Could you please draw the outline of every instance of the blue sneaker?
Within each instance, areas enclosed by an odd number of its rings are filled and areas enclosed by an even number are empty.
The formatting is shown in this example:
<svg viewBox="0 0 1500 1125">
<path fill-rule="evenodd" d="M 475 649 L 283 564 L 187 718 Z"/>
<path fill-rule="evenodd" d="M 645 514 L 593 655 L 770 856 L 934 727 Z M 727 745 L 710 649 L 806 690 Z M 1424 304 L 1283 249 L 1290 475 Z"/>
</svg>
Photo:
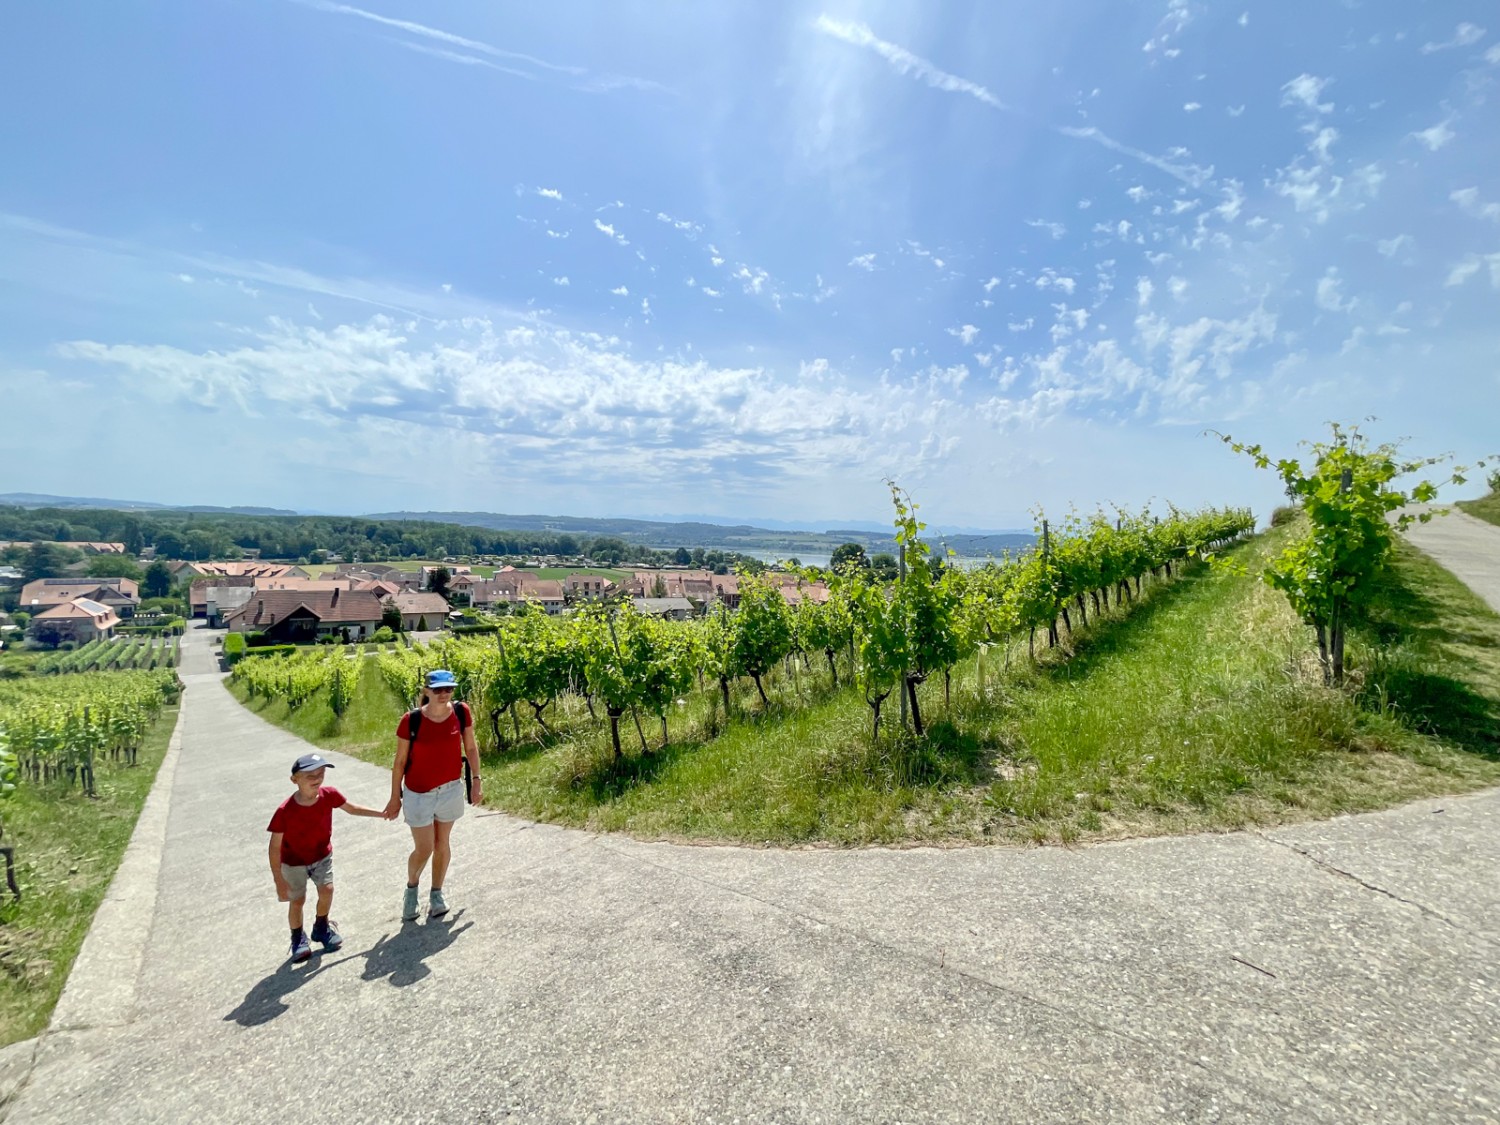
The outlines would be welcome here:
<svg viewBox="0 0 1500 1125">
<path fill-rule="evenodd" d="M 418 887 L 406 887 L 404 895 L 402 913 L 401 917 L 403 921 L 412 921 L 418 917 Z"/>
<path fill-rule="evenodd" d="M 291 938 L 291 960 L 295 963 L 305 962 L 312 956 L 311 944 L 305 932 L 300 930 Z"/>
<path fill-rule="evenodd" d="M 429 896 L 429 917 L 435 918 L 445 915 L 449 909 L 441 889 L 431 888 Z"/>
<path fill-rule="evenodd" d="M 322 944 L 326 952 L 333 952 L 338 950 L 343 943 L 343 939 L 337 928 L 336 923 L 330 920 L 318 919 L 313 926 L 311 934 L 311 940 Z"/>
</svg>

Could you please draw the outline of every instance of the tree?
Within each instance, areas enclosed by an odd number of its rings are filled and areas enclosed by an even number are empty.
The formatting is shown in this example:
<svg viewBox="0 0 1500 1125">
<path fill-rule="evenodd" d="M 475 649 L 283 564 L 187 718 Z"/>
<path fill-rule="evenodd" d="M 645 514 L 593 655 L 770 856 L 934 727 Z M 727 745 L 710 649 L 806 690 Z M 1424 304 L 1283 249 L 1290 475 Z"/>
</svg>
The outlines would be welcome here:
<svg viewBox="0 0 1500 1125">
<path fill-rule="evenodd" d="M 1435 499 L 1438 486 L 1423 480 L 1408 492 L 1391 486 L 1395 479 L 1447 461 L 1446 457 L 1401 460 L 1397 444 L 1389 443 L 1372 448 L 1358 427 L 1330 423 L 1331 441 L 1311 444 L 1313 463 L 1310 470 L 1291 457 L 1273 462 L 1259 445 L 1248 445 L 1216 433 L 1231 448 L 1250 457 L 1259 468 L 1273 468 L 1300 503 L 1308 521 L 1308 532 L 1290 545 L 1265 569 L 1264 580 L 1284 593 L 1301 618 L 1315 629 L 1325 681 L 1336 685 L 1343 683 L 1345 628 L 1367 609 L 1377 578 L 1390 561 L 1395 533 L 1431 518 L 1431 513 L 1416 515 L 1400 512 L 1409 503 L 1427 503 Z M 1448 480 L 1463 484 L 1465 468 L 1457 467 Z"/>
<path fill-rule="evenodd" d="M 445 566 L 439 566 L 432 570 L 429 577 L 429 586 L 431 591 L 447 598 L 449 593 L 449 586 L 451 579 L 451 573 Z"/>
<path fill-rule="evenodd" d="M 899 565 L 895 555 L 881 551 L 870 559 L 870 568 L 874 577 L 880 582 L 889 582 L 896 581 L 899 576 Z"/>
<path fill-rule="evenodd" d="M 791 651 L 793 636 L 791 615 L 785 600 L 776 588 L 763 579 L 742 574 L 739 585 L 739 606 L 736 612 L 735 661 L 743 673 L 751 676 L 764 706 L 770 705 L 761 678 Z"/>
<path fill-rule="evenodd" d="M 403 620 L 401 612 L 393 599 L 387 599 L 382 605 L 381 626 L 390 629 L 392 633 L 402 632 Z"/>
<path fill-rule="evenodd" d="M 162 529 L 157 532 L 154 540 L 155 552 L 158 559 L 181 559 L 186 557 L 186 546 L 183 537 L 169 529 Z"/>
<path fill-rule="evenodd" d="M 839 572 L 845 572 L 851 568 L 858 569 L 868 569 L 871 565 L 863 545 L 855 542 L 849 542 L 840 545 L 833 550 L 830 559 L 830 569 Z"/>
<path fill-rule="evenodd" d="M 172 586 L 172 575 L 170 567 L 163 560 L 155 560 L 147 567 L 142 580 L 142 593 L 144 597 L 164 597 L 169 596 Z"/>
<path fill-rule="evenodd" d="M 68 551 L 57 543 L 38 541 L 33 543 L 28 551 L 22 566 L 24 581 L 29 582 L 39 579 L 60 576 L 68 562 Z"/>
<path fill-rule="evenodd" d="M 126 578 L 139 582 L 143 576 L 141 569 L 133 559 L 120 555 L 97 555 L 89 558 L 85 574 L 91 577 L 107 577 Z"/>
<path fill-rule="evenodd" d="M 690 565 L 692 561 L 692 555 L 685 547 L 678 547 L 673 554 L 673 560 L 675 564 L 682 566 Z"/>
</svg>

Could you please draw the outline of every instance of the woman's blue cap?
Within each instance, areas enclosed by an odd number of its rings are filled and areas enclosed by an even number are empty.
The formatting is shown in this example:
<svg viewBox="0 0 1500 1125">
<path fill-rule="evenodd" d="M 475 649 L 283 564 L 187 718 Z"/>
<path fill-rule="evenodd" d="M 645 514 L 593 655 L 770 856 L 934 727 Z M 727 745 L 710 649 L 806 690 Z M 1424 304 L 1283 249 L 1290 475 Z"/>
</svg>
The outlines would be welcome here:
<svg viewBox="0 0 1500 1125">
<path fill-rule="evenodd" d="M 428 672 L 425 685 L 429 688 L 457 688 L 456 678 L 451 671 L 439 669 Z"/>
</svg>

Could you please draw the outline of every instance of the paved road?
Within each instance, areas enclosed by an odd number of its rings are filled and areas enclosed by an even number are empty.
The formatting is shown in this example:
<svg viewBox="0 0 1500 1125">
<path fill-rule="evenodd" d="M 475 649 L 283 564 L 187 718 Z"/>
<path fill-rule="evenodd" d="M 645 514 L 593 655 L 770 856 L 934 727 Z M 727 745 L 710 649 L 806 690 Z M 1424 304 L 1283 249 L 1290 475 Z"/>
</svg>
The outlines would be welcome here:
<svg viewBox="0 0 1500 1125">
<path fill-rule="evenodd" d="M 554 1122 L 1147 1121 L 1380 1122 L 1500 1121 L 1500 795 L 1495 792 L 1273 832 L 1155 840 L 1080 849 L 789 851 L 651 844 L 543 826 L 492 813 L 459 824 L 448 921 L 400 924 L 404 829 L 342 815 L 336 823 L 338 902 L 346 949 L 295 969 L 285 963 L 284 915 L 266 871 L 263 829 L 302 743 L 239 707 L 219 684 L 201 632 L 186 645 L 187 692 L 179 739 L 47 1036 L 11 1052 L 13 1067 L 36 1060 L 9 1112 L 9 1122 L 523 1121 Z M 388 785 L 383 770 L 339 757 L 336 781 L 354 800 L 378 804 Z"/>
<path fill-rule="evenodd" d="M 1428 522 L 1411 525 L 1406 534 L 1415 545 L 1438 561 L 1478 594 L 1495 612 L 1500 613 L 1500 527 L 1473 517 L 1456 508 L 1449 508 L 1446 515 L 1438 515 Z M 1420 511 L 1440 506 L 1415 505 L 1411 510 Z"/>
</svg>

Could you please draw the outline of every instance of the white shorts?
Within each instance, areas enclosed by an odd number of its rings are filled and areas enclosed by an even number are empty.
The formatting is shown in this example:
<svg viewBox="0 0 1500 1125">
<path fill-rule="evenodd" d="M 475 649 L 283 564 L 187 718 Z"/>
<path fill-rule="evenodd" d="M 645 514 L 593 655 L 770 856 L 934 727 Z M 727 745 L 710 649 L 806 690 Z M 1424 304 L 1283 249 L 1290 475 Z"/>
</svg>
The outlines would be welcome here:
<svg viewBox="0 0 1500 1125">
<path fill-rule="evenodd" d="M 402 804 L 405 822 L 411 827 L 427 827 L 435 820 L 450 823 L 464 816 L 465 790 L 463 779 L 459 778 L 426 792 L 413 792 L 402 784 Z"/>
</svg>

